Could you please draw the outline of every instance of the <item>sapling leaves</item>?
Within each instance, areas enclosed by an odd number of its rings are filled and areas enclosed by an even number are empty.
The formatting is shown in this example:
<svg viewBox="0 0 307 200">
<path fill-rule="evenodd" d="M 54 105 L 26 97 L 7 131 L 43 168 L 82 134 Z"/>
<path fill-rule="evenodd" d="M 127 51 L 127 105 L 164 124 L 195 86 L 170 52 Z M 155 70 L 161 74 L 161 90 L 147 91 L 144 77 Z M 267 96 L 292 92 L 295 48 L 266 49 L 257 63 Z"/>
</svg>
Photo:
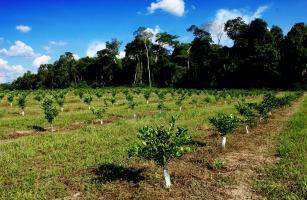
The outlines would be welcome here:
<svg viewBox="0 0 307 200">
<path fill-rule="evenodd" d="M 234 129 L 238 127 L 239 123 L 239 119 L 235 116 L 231 114 L 230 115 L 223 113 L 218 113 L 217 116 L 209 118 L 209 122 L 217 129 L 222 136 L 226 136 L 228 134 L 232 133 Z"/>
<path fill-rule="evenodd" d="M 158 127 L 146 126 L 140 129 L 137 136 L 140 141 L 140 143 L 129 150 L 129 156 L 138 156 L 149 160 L 153 160 L 157 164 L 160 166 L 165 167 L 170 160 L 174 158 L 178 158 L 182 156 L 186 152 L 190 151 L 190 147 L 184 146 L 189 143 L 191 139 L 188 133 L 188 130 L 184 128 L 176 127 L 176 123 L 177 117 L 173 116 L 170 123 L 169 127 L 160 126 Z"/>
<path fill-rule="evenodd" d="M 53 102 L 51 98 L 47 98 L 43 101 L 42 105 L 43 111 L 44 109 L 45 118 L 48 122 L 49 123 L 52 125 L 54 118 L 59 114 L 59 110 L 53 105 Z"/>
</svg>

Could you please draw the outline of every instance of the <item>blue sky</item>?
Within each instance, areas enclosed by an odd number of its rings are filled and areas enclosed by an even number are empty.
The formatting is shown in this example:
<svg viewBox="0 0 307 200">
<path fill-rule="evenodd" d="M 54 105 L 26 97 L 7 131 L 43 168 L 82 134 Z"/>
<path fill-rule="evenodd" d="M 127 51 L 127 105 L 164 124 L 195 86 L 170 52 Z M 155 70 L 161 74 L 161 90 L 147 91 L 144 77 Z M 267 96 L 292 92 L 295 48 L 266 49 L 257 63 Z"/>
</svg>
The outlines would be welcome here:
<svg viewBox="0 0 307 200">
<path fill-rule="evenodd" d="M 119 0 L 108 1 L 100 0 L 23 0 L 0 0 L 0 47 L 0 83 L 10 81 L 28 70 L 35 72 L 40 64 L 54 62 L 62 54 L 67 51 L 74 53 L 76 57 L 95 56 L 95 51 L 103 48 L 106 41 L 116 38 L 123 42 L 121 50 L 123 52 L 125 44 L 133 39 L 133 33 L 139 26 L 143 26 L 156 33 L 163 31 L 178 35 L 183 43 L 192 40 L 192 35 L 184 30 L 192 24 L 201 25 L 212 22 L 217 25 L 211 27 L 212 37 L 220 28 L 219 24 L 232 17 L 241 16 L 248 22 L 256 17 L 260 17 L 266 20 L 270 26 L 279 24 L 286 34 L 295 22 L 307 22 L 307 0 L 291 0 L 247 0 L 243 1 L 235 0 L 222 0 L 218 1 L 200 0 L 133 0 L 129 1 Z M 231 45 L 231 41 L 224 36 L 222 43 L 226 45 Z"/>
</svg>

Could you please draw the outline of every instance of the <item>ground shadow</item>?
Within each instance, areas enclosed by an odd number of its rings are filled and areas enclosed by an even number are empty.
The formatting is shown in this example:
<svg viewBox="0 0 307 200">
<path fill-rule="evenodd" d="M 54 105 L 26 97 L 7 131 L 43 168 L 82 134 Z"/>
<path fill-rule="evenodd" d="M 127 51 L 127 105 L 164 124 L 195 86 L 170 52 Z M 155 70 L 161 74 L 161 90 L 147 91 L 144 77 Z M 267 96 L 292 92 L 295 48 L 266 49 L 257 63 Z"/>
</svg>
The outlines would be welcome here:
<svg viewBox="0 0 307 200">
<path fill-rule="evenodd" d="M 192 139 L 189 143 L 189 145 L 198 146 L 199 147 L 203 147 L 207 146 L 207 143 L 203 141 L 195 139 Z"/>
<path fill-rule="evenodd" d="M 30 126 L 30 128 L 37 132 L 45 132 L 46 130 L 46 129 L 40 126 L 34 125 L 32 126 Z"/>
<path fill-rule="evenodd" d="M 101 182 L 103 183 L 108 182 L 112 182 L 118 180 L 123 180 L 129 182 L 137 183 L 145 179 L 142 173 L 144 171 L 144 167 L 143 169 L 137 169 L 129 167 L 129 168 L 112 164 L 104 164 L 93 170 L 93 172 L 96 176 L 94 179 L 95 182 Z"/>
</svg>

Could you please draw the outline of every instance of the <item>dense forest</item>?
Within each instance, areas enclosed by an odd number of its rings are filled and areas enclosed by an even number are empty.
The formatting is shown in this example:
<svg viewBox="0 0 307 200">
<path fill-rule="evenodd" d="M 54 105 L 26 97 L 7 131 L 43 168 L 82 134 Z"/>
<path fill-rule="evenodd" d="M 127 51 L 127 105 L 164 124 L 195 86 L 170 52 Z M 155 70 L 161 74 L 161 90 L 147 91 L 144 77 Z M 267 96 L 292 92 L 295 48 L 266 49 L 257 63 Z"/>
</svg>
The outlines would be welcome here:
<svg viewBox="0 0 307 200">
<path fill-rule="evenodd" d="M 11 87 L 15 89 L 60 88 L 89 86 L 94 87 L 127 85 L 140 86 L 208 88 L 290 88 L 302 87 L 306 89 L 307 77 L 307 25 L 300 23 L 295 24 L 285 36 L 281 27 L 275 26 L 269 28 L 267 23 L 262 19 L 256 19 L 247 24 L 240 17 L 227 21 L 223 30 L 216 36 L 219 40 L 216 45 L 213 41 L 207 26 L 197 26 L 193 25 L 186 30 L 195 36 L 191 43 L 180 43 L 177 36 L 165 32 L 154 35 L 143 27 L 138 28 L 134 33 L 134 39 L 124 47 L 126 54 L 124 58 L 118 58 L 121 42 L 116 39 L 106 42 L 106 48 L 97 52 L 97 57 L 87 57 L 76 60 L 71 52 L 67 52 L 52 64 L 44 64 L 39 67 L 37 74 L 27 72 L 12 83 Z M 218 43 L 224 32 L 234 42 L 232 47 L 223 46 Z"/>
</svg>

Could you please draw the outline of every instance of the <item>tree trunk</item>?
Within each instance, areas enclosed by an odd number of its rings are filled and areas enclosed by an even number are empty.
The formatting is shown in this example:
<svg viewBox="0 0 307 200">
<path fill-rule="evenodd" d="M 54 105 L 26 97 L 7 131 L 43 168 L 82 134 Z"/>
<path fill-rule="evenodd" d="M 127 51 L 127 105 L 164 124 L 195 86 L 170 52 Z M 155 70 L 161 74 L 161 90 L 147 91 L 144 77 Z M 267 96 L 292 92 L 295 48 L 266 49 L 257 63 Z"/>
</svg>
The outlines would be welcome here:
<svg viewBox="0 0 307 200">
<path fill-rule="evenodd" d="M 100 124 L 103 125 L 103 121 L 104 120 L 100 119 Z"/>
<path fill-rule="evenodd" d="M 221 143 L 222 149 L 225 149 L 226 141 L 226 136 L 223 136 L 222 139 Z"/>
<path fill-rule="evenodd" d="M 169 172 L 167 168 L 168 167 L 164 167 L 163 173 L 164 171 L 165 184 L 167 189 L 170 189 L 171 185 L 171 181 Z"/>
<path fill-rule="evenodd" d="M 61 112 L 64 112 L 64 108 L 62 106 L 61 108 Z"/>
<path fill-rule="evenodd" d="M 187 63 L 188 67 L 188 71 L 190 68 L 190 53 L 191 47 L 189 47 L 187 51 L 188 55 L 188 59 Z"/>
<path fill-rule="evenodd" d="M 246 127 L 246 133 L 249 134 L 249 130 L 248 127 L 250 126 L 246 125 L 245 129 Z"/>
<path fill-rule="evenodd" d="M 147 67 L 148 71 L 149 85 L 150 89 L 152 85 L 151 82 L 151 76 L 150 65 L 149 56 L 149 52 L 146 41 L 145 42 L 146 53 L 147 59 Z"/>
</svg>

